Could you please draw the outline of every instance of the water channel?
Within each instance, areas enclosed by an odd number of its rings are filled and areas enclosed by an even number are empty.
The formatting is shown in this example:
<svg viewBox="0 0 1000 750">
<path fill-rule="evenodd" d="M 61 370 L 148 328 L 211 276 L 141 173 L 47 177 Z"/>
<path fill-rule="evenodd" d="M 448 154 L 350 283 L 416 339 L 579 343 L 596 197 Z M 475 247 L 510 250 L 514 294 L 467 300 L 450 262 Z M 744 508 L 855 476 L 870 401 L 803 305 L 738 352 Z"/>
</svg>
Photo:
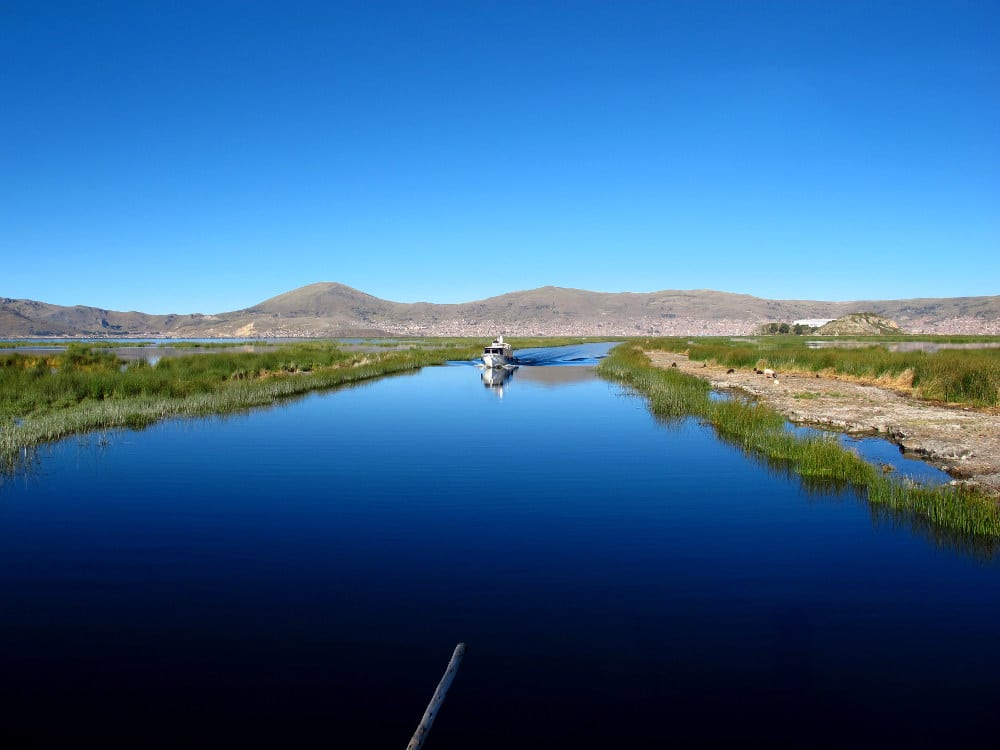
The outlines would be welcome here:
<svg viewBox="0 0 1000 750">
<path fill-rule="evenodd" d="M 995 677 L 1000 669 L 1000 564 L 990 551 L 874 510 L 853 495 L 817 490 L 740 454 L 693 420 L 664 425 L 650 416 L 642 399 L 594 376 L 586 352 L 556 353 L 497 384 L 469 365 L 456 364 L 305 397 L 232 417 L 164 422 L 142 431 L 72 438 L 41 450 L 30 472 L 0 483 L 0 739 L 4 747 L 91 745 L 139 747 L 267 746 L 405 748 L 456 643 L 466 642 L 467 654 L 427 744 L 428 749 L 493 748 L 728 746 L 963 745 L 994 732 Z"/>
</svg>

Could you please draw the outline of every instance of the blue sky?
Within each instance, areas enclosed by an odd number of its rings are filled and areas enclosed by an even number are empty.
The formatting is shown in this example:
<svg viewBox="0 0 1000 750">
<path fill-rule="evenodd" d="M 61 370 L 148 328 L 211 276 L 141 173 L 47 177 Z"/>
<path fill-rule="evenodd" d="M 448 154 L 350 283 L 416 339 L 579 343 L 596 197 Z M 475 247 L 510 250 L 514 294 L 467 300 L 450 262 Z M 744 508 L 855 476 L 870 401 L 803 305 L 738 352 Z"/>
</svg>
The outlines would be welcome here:
<svg viewBox="0 0 1000 750">
<path fill-rule="evenodd" d="M 865 1 L 489 2 L 345 2 L 2 1 L 0 14 L 0 296 L 158 313 L 217 312 L 240 308 L 314 281 L 336 281 L 397 301 L 461 302 L 548 284 L 605 291 L 716 289 L 776 298 L 845 300 L 1000 294 L 1000 2 Z"/>
</svg>

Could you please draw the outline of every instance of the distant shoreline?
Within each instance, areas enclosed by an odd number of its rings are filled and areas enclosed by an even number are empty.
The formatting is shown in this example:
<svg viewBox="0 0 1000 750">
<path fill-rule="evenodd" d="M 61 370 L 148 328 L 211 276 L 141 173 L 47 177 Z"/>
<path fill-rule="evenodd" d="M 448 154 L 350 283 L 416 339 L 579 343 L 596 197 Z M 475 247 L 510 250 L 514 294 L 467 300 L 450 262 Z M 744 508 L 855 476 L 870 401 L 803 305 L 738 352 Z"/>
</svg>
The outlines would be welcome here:
<svg viewBox="0 0 1000 750">
<path fill-rule="evenodd" d="M 869 312 L 896 322 L 905 332 L 926 335 L 1000 335 L 1000 296 L 840 302 L 764 299 L 750 295 L 708 290 L 670 290 L 648 293 L 609 293 L 553 287 L 513 292 L 486 299 L 454 304 L 402 303 L 381 299 L 341 284 L 324 282 L 304 286 L 244 309 L 208 315 L 190 314 L 153 315 L 84 306 L 61 306 L 30 300 L 0 297 L 0 337 L 205 338 L 285 339 L 404 336 L 489 337 L 499 334 L 525 336 L 723 336 L 752 335 L 761 324 L 839 318 L 851 313 Z"/>
</svg>

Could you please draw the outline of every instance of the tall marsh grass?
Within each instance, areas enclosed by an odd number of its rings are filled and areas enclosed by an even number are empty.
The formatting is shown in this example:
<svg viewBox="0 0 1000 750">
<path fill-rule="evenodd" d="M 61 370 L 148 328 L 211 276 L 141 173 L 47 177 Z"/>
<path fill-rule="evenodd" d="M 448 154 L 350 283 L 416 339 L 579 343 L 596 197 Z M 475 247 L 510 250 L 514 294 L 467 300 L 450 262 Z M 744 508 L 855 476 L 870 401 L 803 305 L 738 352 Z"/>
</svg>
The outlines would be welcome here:
<svg viewBox="0 0 1000 750">
<path fill-rule="evenodd" d="M 442 363 L 452 358 L 470 358 L 476 349 L 457 345 L 411 350 L 364 353 L 345 351 L 330 343 L 305 343 L 278 347 L 262 352 L 245 353 L 225 351 L 160 359 L 154 366 L 141 359 L 127 364 L 109 353 L 74 344 L 64 352 L 42 355 L 0 354 L 0 469 L 13 467 L 29 447 L 76 433 L 97 429 L 145 426 L 166 417 L 226 413 L 270 403 L 289 396 Z"/>
<path fill-rule="evenodd" d="M 653 415 L 669 419 L 693 416 L 710 425 L 723 440 L 737 446 L 749 456 L 767 461 L 770 465 L 794 472 L 811 487 L 825 486 L 831 489 L 854 488 L 872 503 L 896 512 L 913 514 L 932 524 L 965 534 L 1000 540 L 1000 508 L 996 500 L 968 488 L 915 486 L 903 483 L 890 478 L 830 437 L 799 437 L 785 429 L 785 419 L 779 413 L 761 404 L 736 400 L 712 401 L 708 384 L 698 378 L 667 368 L 655 368 L 641 349 L 648 347 L 648 343 L 618 345 L 597 369 L 602 376 L 635 389 L 646 397 Z"/>
<path fill-rule="evenodd" d="M 642 342 L 643 349 L 685 352 L 694 361 L 713 361 L 722 366 L 747 369 L 755 367 L 811 373 L 829 372 L 902 388 L 911 388 L 917 398 L 980 407 L 1000 407 L 1000 348 L 952 350 L 891 352 L 878 339 L 866 338 L 864 347 L 809 349 L 802 337 L 778 336 L 753 339 L 702 338 L 696 339 L 670 338 L 648 339 Z M 899 337 L 886 337 L 887 342 Z"/>
<path fill-rule="evenodd" d="M 101 347 L 71 342 L 64 350 L 34 354 L 0 353 L 0 472 L 15 466 L 34 445 L 94 429 L 139 428 L 168 417 L 221 414 L 268 404 L 280 399 L 312 391 L 458 360 L 470 360 L 482 354 L 483 338 L 410 339 L 401 347 L 368 347 L 375 351 L 360 351 L 327 341 L 278 344 L 251 352 L 232 351 L 236 346 L 209 346 L 214 352 L 161 358 L 153 366 L 143 359 L 126 363 Z M 549 346 L 579 343 L 595 339 L 570 338 L 518 338 L 514 347 Z"/>
</svg>

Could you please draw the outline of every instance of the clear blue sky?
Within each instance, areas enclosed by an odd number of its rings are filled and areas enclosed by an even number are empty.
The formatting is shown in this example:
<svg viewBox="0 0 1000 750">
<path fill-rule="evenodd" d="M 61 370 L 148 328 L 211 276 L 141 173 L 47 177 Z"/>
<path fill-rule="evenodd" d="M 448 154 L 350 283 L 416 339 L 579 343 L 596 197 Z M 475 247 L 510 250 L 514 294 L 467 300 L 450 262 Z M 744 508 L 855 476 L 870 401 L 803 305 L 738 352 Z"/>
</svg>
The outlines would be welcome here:
<svg viewBox="0 0 1000 750">
<path fill-rule="evenodd" d="M 336 281 L 397 301 L 460 302 L 548 284 L 605 291 L 712 288 L 767 297 L 835 300 L 1000 294 L 1000 2 L 852 0 L 596 2 L 361 1 L 197 2 L 3 0 L 0 4 L 0 296 L 158 313 L 230 311 L 314 281 Z"/>
</svg>

